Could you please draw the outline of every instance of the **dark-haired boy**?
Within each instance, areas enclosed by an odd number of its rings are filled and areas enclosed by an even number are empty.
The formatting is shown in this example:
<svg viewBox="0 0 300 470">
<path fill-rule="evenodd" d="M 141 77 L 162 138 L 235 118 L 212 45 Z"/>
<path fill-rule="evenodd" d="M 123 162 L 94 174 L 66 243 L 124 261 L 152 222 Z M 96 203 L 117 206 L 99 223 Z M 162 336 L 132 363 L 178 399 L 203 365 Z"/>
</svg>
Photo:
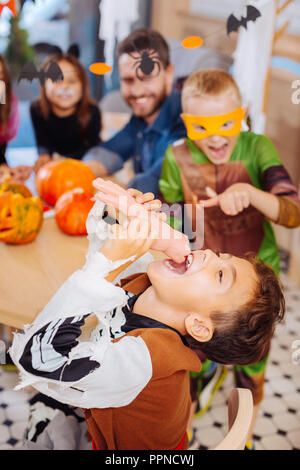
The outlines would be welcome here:
<svg viewBox="0 0 300 470">
<path fill-rule="evenodd" d="M 165 151 L 170 144 L 186 135 L 185 127 L 180 117 L 181 109 L 181 102 L 180 93 L 172 89 L 173 81 L 173 66 L 170 61 L 168 44 L 159 33 L 150 29 L 139 29 L 134 31 L 119 44 L 117 56 L 120 79 L 120 88 L 123 98 L 132 110 L 133 114 L 128 124 L 111 139 L 94 148 L 85 156 L 84 160 L 92 169 L 96 176 L 105 176 L 113 173 L 122 168 L 124 163 L 132 157 L 135 175 L 128 186 L 144 192 L 152 192 L 158 195 L 158 182 L 161 172 L 161 167 Z M 142 53 L 150 54 L 150 60 L 153 64 L 153 71 L 149 74 L 142 64 Z"/>
<path fill-rule="evenodd" d="M 230 74 L 220 69 L 197 70 L 186 80 L 182 92 L 183 118 L 187 129 L 188 137 L 170 146 L 166 153 L 160 184 L 160 188 L 165 200 L 171 203 L 183 201 L 187 204 L 193 200 L 202 201 L 205 208 L 204 243 L 201 247 L 242 256 L 249 252 L 255 253 L 257 257 L 272 267 L 275 273 L 279 275 L 279 255 L 274 233 L 270 222 L 292 228 L 300 225 L 300 202 L 296 188 L 278 156 L 276 149 L 270 140 L 264 136 L 248 132 L 241 132 L 243 120 L 248 110 L 242 108 L 242 99 L 238 86 Z M 260 362 L 242 367 L 238 364 L 234 368 L 235 377 L 238 386 L 251 389 L 254 401 L 254 415 L 257 415 L 259 403 L 263 400 L 263 390 L 267 360 L 267 355 Z M 254 419 L 249 434 L 249 447 L 255 424 Z"/>
<path fill-rule="evenodd" d="M 149 250 L 156 236 L 147 220 L 132 218 L 127 227 L 115 224 L 112 228 L 112 236 L 104 242 L 99 252 L 90 252 L 85 267 L 71 276 L 24 334 L 16 335 L 10 353 L 23 378 L 22 386 L 31 385 L 44 394 L 66 404 L 84 408 L 89 431 L 93 439 L 94 448 L 104 450 L 166 450 L 187 448 L 186 429 L 190 411 L 190 388 L 189 371 L 199 371 L 202 364 L 193 349 L 200 349 L 212 359 L 220 362 L 245 364 L 259 360 L 265 353 L 265 343 L 273 334 L 275 323 L 283 318 L 284 300 L 278 280 L 272 270 L 258 260 L 237 258 L 228 254 L 216 254 L 209 250 L 192 252 L 184 263 L 179 264 L 167 259 L 149 263 L 146 274 L 130 276 L 122 284 L 123 289 L 112 284 L 132 257 L 139 257 Z M 77 341 L 87 317 L 94 314 L 98 317 L 99 323 L 88 340 Z M 105 226 L 95 231 L 105 240 Z M 101 225 L 102 211 L 95 209 Z"/>
</svg>

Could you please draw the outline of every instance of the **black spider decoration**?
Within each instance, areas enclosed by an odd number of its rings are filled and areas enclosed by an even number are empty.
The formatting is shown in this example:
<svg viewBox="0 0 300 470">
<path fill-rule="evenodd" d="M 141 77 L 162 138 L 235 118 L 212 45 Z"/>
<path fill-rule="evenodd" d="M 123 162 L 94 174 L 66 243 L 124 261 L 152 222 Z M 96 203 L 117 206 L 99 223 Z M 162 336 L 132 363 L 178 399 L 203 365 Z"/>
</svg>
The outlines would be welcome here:
<svg viewBox="0 0 300 470">
<path fill-rule="evenodd" d="M 141 50 L 136 47 L 133 42 L 133 46 L 139 55 L 137 57 L 131 53 L 128 54 L 137 61 L 134 64 L 136 75 L 139 80 L 144 80 L 145 76 L 150 76 L 157 67 L 157 72 L 156 76 L 158 76 L 160 72 L 161 68 L 161 62 L 160 64 L 161 59 L 155 50 L 155 47 L 151 48 L 152 49 Z"/>
</svg>

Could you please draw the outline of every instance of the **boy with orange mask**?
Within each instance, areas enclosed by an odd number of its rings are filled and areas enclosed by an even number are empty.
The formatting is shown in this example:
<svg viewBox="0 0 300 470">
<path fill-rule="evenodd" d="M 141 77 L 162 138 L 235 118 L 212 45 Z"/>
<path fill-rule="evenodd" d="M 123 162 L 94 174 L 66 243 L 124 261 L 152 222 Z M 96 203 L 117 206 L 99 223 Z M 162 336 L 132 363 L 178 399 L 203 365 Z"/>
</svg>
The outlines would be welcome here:
<svg viewBox="0 0 300 470">
<path fill-rule="evenodd" d="M 290 228 L 300 226 L 300 202 L 297 194 L 297 190 L 281 162 L 271 141 L 263 135 L 257 135 L 251 132 L 241 132 L 243 120 L 247 110 L 243 109 L 240 92 L 233 78 L 227 72 L 212 69 L 195 72 L 185 83 L 182 91 L 183 119 L 187 128 L 188 138 L 177 142 L 168 148 L 166 153 L 159 185 L 164 198 L 168 203 L 181 202 L 195 204 L 195 215 L 201 208 L 194 203 L 201 201 L 204 207 L 204 246 L 197 246 L 241 256 L 250 251 L 255 253 L 257 257 L 272 266 L 277 276 L 279 272 L 279 256 L 275 238 L 270 221 Z M 235 366 L 235 375 L 238 385 L 252 389 L 255 406 L 259 404 L 263 397 L 264 376 L 267 357 L 261 363 L 242 367 Z M 254 410 L 257 414 L 258 405 Z M 202 242 L 202 237 L 197 241 Z"/>
</svg>

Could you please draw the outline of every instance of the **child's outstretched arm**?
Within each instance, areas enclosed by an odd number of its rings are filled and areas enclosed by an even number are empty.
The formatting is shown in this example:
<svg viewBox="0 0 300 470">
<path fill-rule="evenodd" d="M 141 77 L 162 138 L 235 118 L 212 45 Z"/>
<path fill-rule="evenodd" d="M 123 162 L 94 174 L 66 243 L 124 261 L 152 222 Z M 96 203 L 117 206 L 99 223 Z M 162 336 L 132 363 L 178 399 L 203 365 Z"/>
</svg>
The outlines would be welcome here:
<svg viewBox="0 0 300 470">
<path fill-rule="evenodd" d="M 221 209 L 226 215 L 233 216 L 244 210 L 250 205 L 254 207 L 267 217 L 270 220 L 277 221 L 279 216 L 279 203 L 278 198 L 274 195 L 261 190 L 247 183 L 235 183 L 220 194 L 207 200 L 201 201 L 205 208 L 211 207 L 219 205 Z"/>
<path fill-rule="evenodd" d="M 259 188 L 247 183 L 237 183 L 226 189 L 226 191 L 214 198 L 204 202 L 204 206 L 209 207 L 217 204 L 228 215 L 235 215 L 245 209 L 250 204 L 263 214 L 266 218 L 277 224 L 290 228 L 296 227 L 300 225 L 300 200 L 298 195 L 298 191 L 290 176 L 280 160 L 276 149 L 271 141 L 266 137 L 261 135 L 255 137 L 253 147 L 250 148 L 252 170 L 255 174 Z"/>
<path fill-rule="evenodd" d="M 272 193 L 257 188 L 247 183 L 238 183 L 234 184 L 221 194 L 207 200 L 201 201 L 204 207 L 211 207 L 219 205 L 222 210 L 226 215 L 233 216 L 242 211 L 250 205 L 254 207 L 264 215 L 268 219 L 273 222 L 290 228 L 294 228 L 300 225 L 300 203 L 295 186 L 290 182 L 289 187 L 289 191 L 284 190 L 278 193 Z"/>
</svg>

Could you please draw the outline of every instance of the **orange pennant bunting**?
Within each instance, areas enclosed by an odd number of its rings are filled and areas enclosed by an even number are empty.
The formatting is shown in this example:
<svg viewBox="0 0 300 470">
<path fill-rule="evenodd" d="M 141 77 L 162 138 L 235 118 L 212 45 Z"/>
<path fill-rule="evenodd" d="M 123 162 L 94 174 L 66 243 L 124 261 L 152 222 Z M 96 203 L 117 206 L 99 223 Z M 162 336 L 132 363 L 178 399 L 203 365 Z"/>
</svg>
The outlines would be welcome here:
<svg viewBox="0 0 300 470">
<path fill-rule="evenodd" d="M 7 7 L 12 13 L 15 18 L 17 15 L 16 0 L 0 0 L 0 15 L 5 7 Z"/>
<path fill-rule="evenodd" d="M 89 70 L 93 73 L 99 75 L 103 75 L 111 71 L 112 69 L 112 67 L 104 63 L 95 63 L 91 65 L 90 64 Z"/>
<path fill-rule="evenodd" d="M 186 38 L 182 41 L 182 45 L 184 48 L 191 49 L 198 48 L 202 46 L 203 44 L 203 40 L 201 37 L 197 36 L 191 36 Z"/>
</svg>

